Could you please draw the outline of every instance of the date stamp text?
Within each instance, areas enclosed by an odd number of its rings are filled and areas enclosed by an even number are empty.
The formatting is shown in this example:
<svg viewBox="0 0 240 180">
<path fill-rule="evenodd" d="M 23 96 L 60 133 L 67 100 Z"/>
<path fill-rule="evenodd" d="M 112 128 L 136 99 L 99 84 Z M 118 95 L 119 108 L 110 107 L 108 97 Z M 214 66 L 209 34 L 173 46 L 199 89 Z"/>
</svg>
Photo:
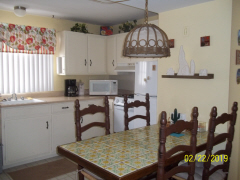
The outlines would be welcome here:
<svg viewBox="0 0 240 180">
<path fill-rule="evenodd" d="M 228 160 L 228 155 L 209 155 L 208 157 L 205 155 L 195 155 L 195 157 L 192 155 L 185 155 L 184 160 L 186 162 L 196 162 L 194 161 L 203 162 L 208 162 L 210 160 L 212 162 L 224 162 L 222 161 L 227 162 Z"/>
</svg>

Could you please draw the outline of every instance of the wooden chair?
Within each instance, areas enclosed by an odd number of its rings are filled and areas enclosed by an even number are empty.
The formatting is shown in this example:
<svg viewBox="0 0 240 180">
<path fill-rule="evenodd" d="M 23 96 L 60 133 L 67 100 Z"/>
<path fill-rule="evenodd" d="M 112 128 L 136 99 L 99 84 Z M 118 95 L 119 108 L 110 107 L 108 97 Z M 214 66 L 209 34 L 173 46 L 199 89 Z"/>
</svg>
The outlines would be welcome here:
<svg viewBox="0 0 240 180">
<path fill-rule="evenodd" d="M 109 111 L 109 105 L 108 98 L 109 97 L 105 96 L 104 101 L 104 107 L 101 106 L 91 105 L 87 108 L 80 110 L 80 107 L 79 100 L 76 100 L 75 103 L 75 117 L 76 129 L 76 133 L 77 141 L 81 141 L 82 139 L 82 133 L 93 127 L 97 127 L 96 126 L 105 128 L 105 135 L 110 134 L 110 130 Z M 104 113 L 105 115 L 105 122 L 93 122 L 86 125 L 82 127 L 81 125 L 80 118 L 88 114 L 95 114 L 97 113 Z M 79 179 L 83 179 L 82 175 L 91 180 L 95 180 L 100 179 L 102 178 L 99 178 L 95 175 L 82 167 L 83 166 L 78 165 L 79 175 Z"/>
<path fill-rule="evenodd" d="M 75 110 L 76 129 L 76 133 L 77 141 L 81 141 L 82 139 L 81 137 L 83 132 L 93 127 L 97 126 L 102 127 L 106 129 L 105 134 L 110 134 L 110 129 L 109 112 L 109 105 L 108 98 L 106 95 L 104 100 L 105 106 L 103 107 L 101 106 L 91 105 L 87 108 L 80 110 L 80 107 L 79 100 L 76 100 L 75 103 L 76 112 Z M 100 112 L 101 113 L 105 113 L 105 122 L 93 122 L 82 127 L 80 121 L 81 117 L 82 117 L 88 114 L 95 114 Z"/>
<path fill-rule="evenodd" d="M 211 117 L 209 121 L 209 125 L 208 136 L 206 152 L 205 153 L 206 157 L 210 157 L 208 162 L 196 162 L 195 175 L 194 174 L 195 180 L 201 179 L 206 180 L 210 179 L 223 180 L 223 179 L 227 180 L 230 161 L 231 152 L 232 148 L 232 143 L 234 135 L 234 128 L 236 121 L 237 116 L 238 104 L 237 102 L 234 102 L 232 108 L 232 112 L 231 114 L 223 113 L 221 116 L 217 117 L 217 108 L 213 107 L 211 111 Z M 214 133 L 217 125 L 226 123 L 229 122 L 229 128 L 227 133 L 222 133 L 215 136 Z M 220 150 L 219 149 L 216 153 L 212 154 L 213 147 L 216 142 L 220 142 L 224 141 L 227 140 L 227 141 L 225 148 L 226 149 Z M 227 161 L 225 163 L 224 158 L 225 157 L 222 157 L 223 163 L 219 165 L 215 166 L 211 164 L 212 160 L 216 155 L 221 156 L 219 155 L 225 155 Z M 184 178 L 187 174 L 179 174 L 180 177 Z M 218 158 L 221 159 L 220 157 Z"/>
<path fill-rule="evenodd" d="M 145 119 L 146 121 L 146 126 L 150 126 L 150 108 L 149 95 L 147 92 L 146 97 L 146 102 L 142 102 L 138 100 L 135 101 L 130 103 L 127 102 L 127 95 L 124 96 L 124 115 L 125 113 L 124 117 L 125 131 L 130 129 L 129 128 L 128 126 L 130 121 L 131 121 L 138 118 Z M 130 117 L 128 117 L 128 112 L 129 108 L 139 107 L 141 106 L 145 106 L 146 108 L 146 116 L 141 115 L 137 115 Z"/>
<path fill-rule="evenodd" d="M 159 143 L 158 158 L 157 180 L 166 180 L 172 177 L 176 179 L 181 179 L 174 175 L 180 172 L 187 172 L 188 174 L 188 180 L 194 180 L 194 176 L 195 164 L 194 162 L 189 162 L 188 165 L 184 166 L 178 166 L 174 167 L 169 170 L 166 170 L 166 161 L 171 161 L 171 159 L 174 159 L 174 154 L 180 151 L 186 151 L 195 158 L 196 150 L 196 137 L 198 125 L 198 119 L 197 121 L 198 113 L 198 108 L 194 106 L 192 113 L 192 118 L 191 122 L 186 122 L 182 120 L 177 121 L 175 124 L 171 125 L 167 127 L 166 128 L 167 122 L 166 112 L 164 110 L 161 114 L 160 124 L 161 124 L 159 137 L 160 145 Z M 172 133 L 180 133 L 184 130 L 188 130 L 191 131 L 190 145 L 178 145 L 166 152 L 166 148 L 165 145 L 167 136 L 168 136 Z"/>
</svg>

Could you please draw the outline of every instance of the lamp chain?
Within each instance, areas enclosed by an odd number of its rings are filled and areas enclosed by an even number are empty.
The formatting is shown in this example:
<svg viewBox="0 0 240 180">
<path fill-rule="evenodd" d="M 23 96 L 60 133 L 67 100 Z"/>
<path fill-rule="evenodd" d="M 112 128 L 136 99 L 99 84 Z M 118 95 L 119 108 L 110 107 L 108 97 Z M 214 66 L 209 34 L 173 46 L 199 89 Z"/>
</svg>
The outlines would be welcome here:
<svg viewBox="0 0 240 180">
<path fill-rule="evenodd" d="M 148 0 L 146 0 L 145 5 L 145 24 L 148 24 Z"/>
</svg>

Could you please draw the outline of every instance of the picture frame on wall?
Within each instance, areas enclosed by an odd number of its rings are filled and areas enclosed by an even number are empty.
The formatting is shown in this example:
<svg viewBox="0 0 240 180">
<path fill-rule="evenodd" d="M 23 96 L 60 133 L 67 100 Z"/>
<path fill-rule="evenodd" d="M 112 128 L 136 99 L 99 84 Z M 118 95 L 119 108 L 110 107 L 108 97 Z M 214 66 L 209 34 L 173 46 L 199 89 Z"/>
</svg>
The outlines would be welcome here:
<svg viewBox="0 0 240 180">
<path fill-rule="evenodd" d="M 240 65 L 240 50 L 236 50 L 236 65 Z"/>
<path fill-rule="evenodd" d="M 240 29 L 238 32 L 238 46 L 240 46 Z"/>
<path fill-rule="evenodd" d="M 200 46 L 202 47 L 206 46 L 210 46 L 210 36 L 203 36 L 205 37 L 200 37 Z"/>
<path fill-rule="evenodd" d="M 169 39 L 169 48 L 174 48 L 174 39 Z"/>
<path fill-rule="evenodd" d="M 237 84 L 240 84 L 240 69 L 237 70 L 236 78 Z"/>
</svg>

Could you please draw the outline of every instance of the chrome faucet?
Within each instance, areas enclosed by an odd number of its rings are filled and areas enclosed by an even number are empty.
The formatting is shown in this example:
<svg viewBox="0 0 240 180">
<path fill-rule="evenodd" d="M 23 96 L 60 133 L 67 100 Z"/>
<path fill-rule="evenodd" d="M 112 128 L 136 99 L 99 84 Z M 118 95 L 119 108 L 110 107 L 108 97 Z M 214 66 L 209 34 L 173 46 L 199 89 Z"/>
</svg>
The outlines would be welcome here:
<svg viewBox="0 0 240 180">
<path fill-rule="evenodd" d="M 14 92 L 15 96 L 15 100 L 17 100 L 17 94 L 15 93 Z"/>
<path fill-rule="evenodd" d="M 10 99 L 9 97 L 10 100 L 13 99 L 14 96 L 15 94 L 15 98 L 14 98 L 16 101 L 17 99 L 17 94 L 15 93 L 13 93 L 11 97 Z"/>
</svg>

